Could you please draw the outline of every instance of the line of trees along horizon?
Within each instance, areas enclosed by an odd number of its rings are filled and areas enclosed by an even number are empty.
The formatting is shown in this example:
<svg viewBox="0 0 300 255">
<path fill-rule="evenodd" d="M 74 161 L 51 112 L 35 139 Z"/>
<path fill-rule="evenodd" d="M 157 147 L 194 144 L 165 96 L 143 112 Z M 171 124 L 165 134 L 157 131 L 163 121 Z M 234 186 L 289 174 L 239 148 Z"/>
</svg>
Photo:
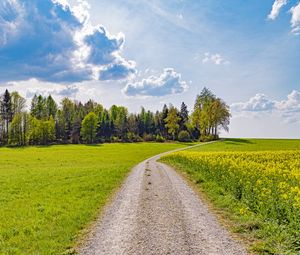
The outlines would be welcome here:
<svg viewBox="0 0 300 255">
<path fill-rule="evenodd" d="M 140 113 L 129 113 L 126 107 L 114 105 L 107 110 L 100 104 L 90 100 L 84 104 L 77 101 L 73 101 L 68 98 L 63 98 L 59 106 L 54 100 L 51 95 L 45 97 L 41 95 L 35 95 L 31 101 L 30 111 L 26 111 L 26 100 L 16 91 L 10 93 L 7 89 L 0 97 L 0 146 L 18 146 L 33 145 L 64 144 L 71 143 L 75 144 L 82 143 L 123 142 L 156 141 L 161 142 L 168 140 L 176 140 L 184 142 L 199 140 L 206 141 L 218 139 L 218 135 L 221 129 L 228 131 L 231 116 L 228 105 L 220 98 L 215 95 L 208 89 L 204 88 L 198 96 L 197 95 L 192 114 L 189 114 L 187 106 L 183 101 L 179 110 L 172 105 L 164 105 L 162 110 L 154 112 L 147 111 L 142 107 Z"/>
</svg>

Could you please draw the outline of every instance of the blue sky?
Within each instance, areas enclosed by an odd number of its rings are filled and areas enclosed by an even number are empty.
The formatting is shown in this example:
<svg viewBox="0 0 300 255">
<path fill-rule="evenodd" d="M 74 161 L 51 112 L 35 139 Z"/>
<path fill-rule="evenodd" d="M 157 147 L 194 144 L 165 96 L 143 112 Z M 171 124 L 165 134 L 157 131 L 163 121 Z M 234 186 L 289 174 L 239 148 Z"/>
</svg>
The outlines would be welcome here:
<svg viewBox="0 0 300 255">
<path fill-rule="evenodd" d="M 107 107 L 116 104 L 126 105 L 131 111 L 139 111 L 141 104 L 152 110 L 161 109 L 164 103 L 172 103 L 178 107 L 183 100 L 192 108 L 196 96 L 205 85 L 230 105 L 233 115 L 229 134 L 221 135 L 241 137 L 293 137 L 300 138 L 300 81 L 299 77 L 300 63 L 300 4 L 298 0 L 242 0 L 208 0 L 204 1 L 182 0 L 165 1 L 161 0 L 80 0 L 5 0 L 0 2 L 0 92 L 6 88 L 19 91 L 29 99 L 34 93 L 51 94 L 58 100 L 65 96 L 84 101 L 90 98 L 102 103 Z"/>
</svg>

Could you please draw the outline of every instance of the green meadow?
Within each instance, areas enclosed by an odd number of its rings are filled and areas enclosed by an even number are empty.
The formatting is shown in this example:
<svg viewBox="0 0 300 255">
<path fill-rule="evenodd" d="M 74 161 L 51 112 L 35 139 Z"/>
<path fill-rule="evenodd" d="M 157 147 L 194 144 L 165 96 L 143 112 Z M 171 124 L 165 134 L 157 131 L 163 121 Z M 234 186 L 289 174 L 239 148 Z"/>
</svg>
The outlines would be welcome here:
<svg viewBox="0 0 300 255">
<path fill-rule="evenodd" d="M 300 139 L 250 139 L 232 138 L 228 138 L 221 141 L 215 142 L 207 145 L 189 149 L 191 151 L 257 151 L 290 150 L 300 150 Z"/>
<path fill-rule="evenodd" d="M 120 185 L 133 166 L 147 158 L 162 152 L 186 146 L 182 144 L 168 143 L 141 143 L 137 144 L 107 144 L 91 146 L 81 145 L 64 145 L 44 147 L 0 148 L 0 254 L 9 254 L 13 255 L 26 254 L 72 254 L 76 244 L 82 237 L 84 232 L 98 215 L 105 204 Z"/>
</svg>

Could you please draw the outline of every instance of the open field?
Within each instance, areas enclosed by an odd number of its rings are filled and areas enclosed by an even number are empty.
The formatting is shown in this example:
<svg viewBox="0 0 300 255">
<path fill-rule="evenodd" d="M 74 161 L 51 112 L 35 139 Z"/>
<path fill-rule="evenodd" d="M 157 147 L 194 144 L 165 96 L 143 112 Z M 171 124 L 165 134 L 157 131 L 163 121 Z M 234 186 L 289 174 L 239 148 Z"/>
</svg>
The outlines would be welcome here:
<svg viewBox="0 0 300 255">
<path fill-rule="evenodd" d="M 99 215 L 100 210 L 123 180 L 131 168 L 136 164 L 149 157 L 162 152 L 185 146 L 184 144 L 154 143 L 142 143 L 138 144 L 108 144 L 91 146 L 77 145 L 68 145 L 44 147 L 10 148 L 0 148 L 0 254 L 68 254 L 67 249 L 70 252 L 80 237 L 83 229 Z"/>
<path fill-rule="evenodd" d="M 192 151 L 259 151 L 288 150 L 300 150 L 300 140 L 294 139 L 296 140 L 288 139 L 236 139 L 234 138 L 230 139 L 228 138 L 221 142 L 214 143 L 204 146 L 202 146 L 190 149 Z"/>
<path fill-rule="evenodd" d="M 263 254 L 299 254 L 300 248 L 300 160 L 300 140 L 240 140 L 230 139 L 223 142 L 214 143 L 165 156 L 162 160 L 168 163 L 184 173 L 204 192 L 215 208 L 221 209 L 223 218 L 230 217 L 230 223 L 232 230 L 239 233 L 250 245 L 251 250 Z"/>
</svg>

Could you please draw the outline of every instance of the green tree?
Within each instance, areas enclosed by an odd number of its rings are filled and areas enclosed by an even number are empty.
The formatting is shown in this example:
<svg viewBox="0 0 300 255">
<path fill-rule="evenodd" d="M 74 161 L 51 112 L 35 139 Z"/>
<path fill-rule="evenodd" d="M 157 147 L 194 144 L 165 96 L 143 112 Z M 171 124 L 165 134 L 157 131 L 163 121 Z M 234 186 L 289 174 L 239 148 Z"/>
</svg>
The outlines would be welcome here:
<svg viewBox="0 0 300 255">
<path fill-rule="evenodd" d="M 15 145 L 22 146 L 27 145 L 28 141 L 29 121 L 29 117 L 28 113 L 24 112 L 20 112 L 22 113 L 16 113 L 10 125 L 9 130 L 9 144 L 11 145 Z"/>
<path fill-rule="evenodd" d="M 197 96 L 196 101 L 194 107 L 194 111 L 192 114 L 192 122 L 195 127 L 200 130 L 201 138 L 203 140 L 212 139 L 216 139 L 218 136 L 218 130 L 220 127 L 227 131 L 228 131 L 228 127 L 230 119 L 230 113 L 229 108 L 221 99 L 216 97 L 211 91 L 206 88 L 204 88 L 201 93 Z"/>
<path fill-rule="evenodd" d="M 76 144 L 78 144 L 80 141 L 80 137 L 81 123 L 82 121 L 80 117 L 78 116 L 77 115 L 74 119 L 73 123 L 72 124 L 71 141 L 71 143 Z"/>
<path fill-rule="evenodd" d="M 109 112 L 109 116 L 111 123 L 111 128 L 113 132 L 113 135 L 118 137 L 119 138 L 124 139 L 126 135 L 127 131 L 127 118 L 128 112 L 127 108 L 120 106 L 113 105 L 110 109 Z"/>
<path fill-rule="evenodd" d="M 46 112 L 47 118 L 50 118 L 51 115 L 54 119 L 56 117 L 57 109 L 58 109 L 57 104 L 54 100 L 51 95 L 49 95 L 46 100 L 45 105 L 46 103 Z"/>
<path fill-rule="evenodd" d="M 55 122 L 52 116 L 50 116 L 49 120 L 43 121 L 41 121 L 41 130 L 42 134 L 41 141 L 42 144 L 48 144 L 54 141 L 55 139 Z"/>
<path fill-rule="evenodd" d="M 227 132 L 229 131 L 230 117 L 231 117 L 230 110 L 229 106 L 221 99 L 219 98 L 217 98 L 213 101 L 212 106 L 212 116 L 211 118 L 212 122 L 212 126 L 211 131 L 212 129 L 212 135 L 216 138 L 218 138 L 218 129 L 221 128 L 225 130 Z"/>
<path fill-rule="evenodd" d="M 135 142 L 139 140 L 140 138 L 138 135 L 138 118 L 136 114 L 130 114 L 127 119 L 127 134 L 126 134 L 128 141 L 133 142 Z"/>
<path fill-rule="evenodd" d="M 0 108 L 0 113 L 3 124 L 2 137 L 3 142 L 6 144 L 8 143 L 8 139 L 9 125 L 12 120 L 13 116 L 12 106 L 11 95 L 7 89 L 6 89 L 4 94 L 2 97 Z"/>
<path fill-rule="evenodd" d="M 187 107 L 187 105 L 183 102 L 182 101 L 180 112 L 179 114 L 181 119 L 180 122 L 180 130 L 186 130 L 187 128 L 187 126 L 186 126 L 188 122 L 189 118 L 189 113 Z"/>
<path fill-rule="evenodd" d="M 80 141 L 80 137 L 81 123 L 85 115 L 85 110 L 83 104 L 80 102 L 76 102 L 75 100 L 74 105 L 74 113 L 72 118 L 72 122 L 71 127 L 72 125 L 71 138 L 71 143 L 78 144 Z"/>
<path fill-rule="evenodd" d="M 4 144 L 4 140 L 5 124 L 2 116 L 0 113 L 0 146 Z M 1 101 L 0 103 L 0 108 L 1 106 Z"/>
<path fill-rule="evenodd" d="M 201 92 L 196 98 L 196 101 L 194 107 L 194 111 L 192 115 L 192 121 L 195 127 L 199 130 L 200 130 L 201 136 L 205 137 L 210 135 L 211 119 L 211 109 L 212 103 L 215 99 L 215 95 L 208 89 L 205 87 Z"/>
<path fill-rule="evenodd" d="M 50 116 L 49 120 L 42 120 L 38 119 L 35 117 L 31 117 L 30 121 L 29 130 L 29 140 L 31 144 L 35 144 L 46 145 L 54 141 L 55 139 L 55 122 L 52 116 Z"/>
<path fill-rule="evenodd" d="M 82 122 L 81 134 L 83 138 L 83 140 L 87 142 L 88 143 L 92 143 L 95 141 L 97 129 L 98 120 L 97 115 L 93 112 L 89 112 L 84 118 Z"/>
<path fill-rule="evenodd" d="M 63 115 L 63 113 L 61 109 L 58 109 L 56 115 L 55 122 L 56 138 L 59 143 L 61 143 L 63 140 L 65 136 L 65 121 Z"/>
<path fill-rule="evenodd" d="M 115 133 L 119 138 L 124 139 L 127 132 L 127 116 L 128 112 L 126 108 L 124 107 L 117 107 L 117 113 L 116 118 L 114 122 L 114 125 Z"/>
<path fill-rule="evenodd" d="M 155 130 L 154 117 L 154 116 L 152 112 L 148 110 L 145 114 L 144 125 L 145 123 L 145 130 L 147 134 L 153 134 Z"/>
<path fill-rule="evenodd" d="M 26 105 L 26 99 L 21 96 L 20 95 L 18 92 L 15 91 L 11 93 L 11 97 L 12 113 L 14 115 L 23 112 L 24 112 Z"/>
<path fill-rule="evenodd" d="M 75 115 L 75 104 L 68 98 L 64 98 L 61 103 L 62 116 L 59 116 L 63 118 L 62 119 L 61 123 L 64 127 L 63 136 L 63 140 L 66 142 L 70 140 L 71 135 L 73 127 L 72 126 Z"/>
<path fill-rule="evenodd" d="M 169 110 L 167 105 L 165 104 L 164 104 L 161 115 L 161 121 L 160 119 L 161 125 L 161 130 L 162 134 L 166 139 L 167 137 L 167 129 L 165 125 L 166 124 L 165 119 L 167 118 Z"/>
<path fill-rule="evenodd" d="M 145 118 L 146 112 L 144 106 L 143 108 L 142 106 L 141 111 L 138 115 L 138 122 L 139 136 L 143 136 L 144 134 L 145 133 L 146 133 L 145 121 L 146 117 Z"/>
<path fill-rule="evenodd" d="M 29 136 L 28 134 L 29 139 L 29 143 L 34 145 L 39 144 L 40 138 L 40 134 L 39 123 L 40 121 L 35 117 L 31 115 L 29 125 Z"/>
<path fill-rule="evenodd" d="M 31 115 L 36 118 L 40 120 L 42 119 L 46 119 L 47 117 L 46 99 L 41 95 L 37 96 L 35 94 L 31 102 Z"/>
<path fill-rule="evenodd" d="M 138 133 L 138 119 L 136 115 L 134 114 L 130 114 L 127 119 L 127 122 L 128 132 L 136 134 Z"/>
<path fill-rule="evenodd" d="M 11 93 L 11 108 L 13 118 L 9 126 L 8 143 L 12 145 L 17 145 L 22 146 L 27 144 L 27 140 L 28 124 L 29 117 L 25 111 L 26 104 L 26 100 L 15 91 Z"/>
<path fill-rule="evenodd" d="M 167 129 L 169 134 L 172 135 L 173 140 L 175 140 L 175 138 L 180 126 L 179 124 L 180 120 L 180 117 L 178 116 L 178 112 L 176 108 L 173 106 L 172 105 L 169 109 L 168 114 L 165 120 L 165 125 Z"/>
<path fill-rule="evenodd" d="M 100 138 L 105 138 L 107 140 L 111 137 L 112 133 L 112 121 L 111 121 L 109 112 L 105 109 L 102 114 L 99 121 L 100 125 L 98 126 L 97 135 Z"/>
<path fill-rule="evenodd" d="M 139 135 L 142 136 L 146 135 L 147 134 L 154 134 L 155 130 L 155 121 L 154 114 L 150 111 L 146 111 L 143 106 L 139 115 L 138 114 L 138 119 Z"/>
</svg>

